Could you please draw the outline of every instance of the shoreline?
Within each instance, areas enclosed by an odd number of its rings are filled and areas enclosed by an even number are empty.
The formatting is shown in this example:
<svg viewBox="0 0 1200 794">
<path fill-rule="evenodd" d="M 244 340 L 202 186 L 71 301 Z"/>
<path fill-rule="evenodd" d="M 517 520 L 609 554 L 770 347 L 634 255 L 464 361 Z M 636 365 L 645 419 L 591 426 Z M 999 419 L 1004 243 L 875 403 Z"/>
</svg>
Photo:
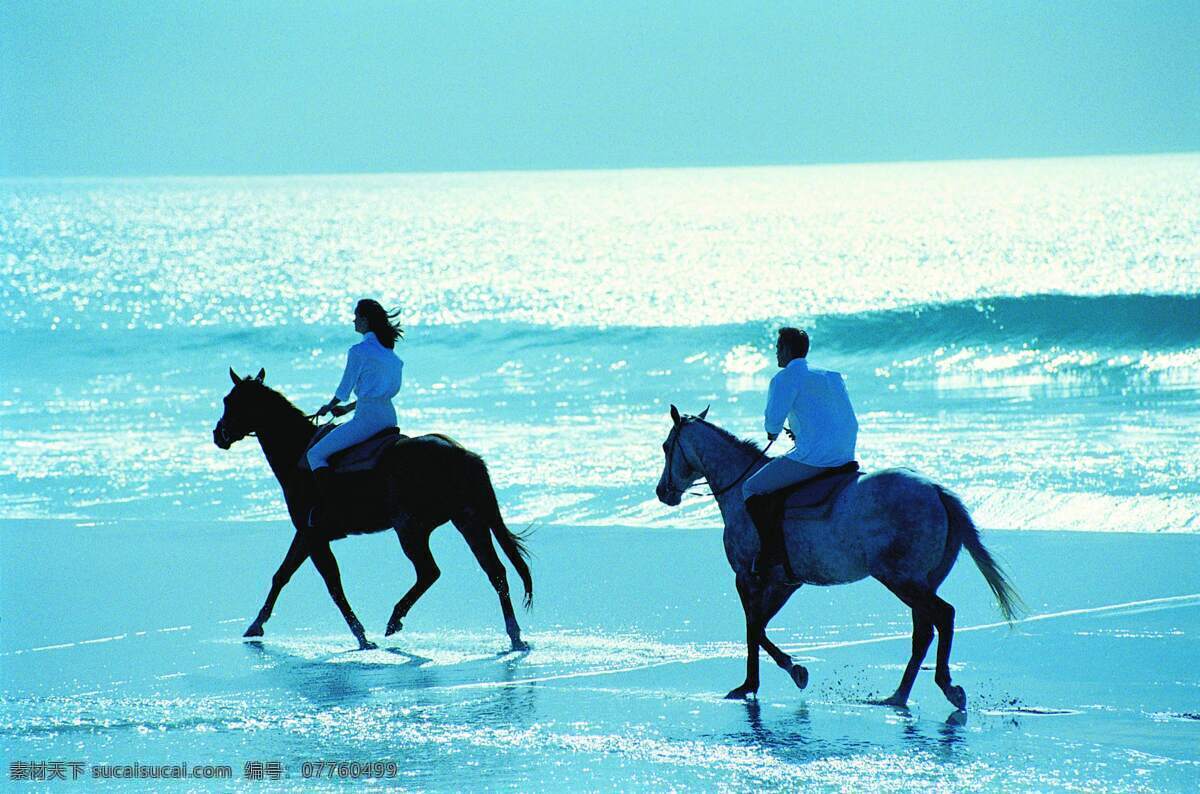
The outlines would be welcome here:
<svg viewBox="0 0 1200 794">
<path fill-rule="evenodd" d="M 143 529 L 160 526 L 166 531 L 182 528 L 201 529 L 221 525 L 272 528 L 294 532 L 292 525 L 288 519 L 233 518 L 189 519 L 147 518 L 106 518 L 0 517 L 0 530 L 26 524 L 33 528 L 72 527 L 79 529 L 97 529 L 127 526 L 133 529 Z M 543 531 L 624 531 L 653 533 L 720 534 L 724 527 L 719 524 L 694 526 L 648 525 L 629 523 L 604 523 L 547 521 L 520 521 L 513 519 L 508 523 L 530 525 L 535 533 Z M 1007 535 L 1069 535 L 1111 537 L 1173 537 L 1200 536 L 1200 530 L 1178 529 L 1139 532 L 1121 529 L 1103 530 L 1067 528 L 1043 529 L 976 526 L 985 537 L 992 532 Z M 389 528 L 362 536 L 392 533 Z M 437 529 L 454 530 L 449 523 Z M 346 545 L 339 543 L 334 550 Z"/>
</svg>

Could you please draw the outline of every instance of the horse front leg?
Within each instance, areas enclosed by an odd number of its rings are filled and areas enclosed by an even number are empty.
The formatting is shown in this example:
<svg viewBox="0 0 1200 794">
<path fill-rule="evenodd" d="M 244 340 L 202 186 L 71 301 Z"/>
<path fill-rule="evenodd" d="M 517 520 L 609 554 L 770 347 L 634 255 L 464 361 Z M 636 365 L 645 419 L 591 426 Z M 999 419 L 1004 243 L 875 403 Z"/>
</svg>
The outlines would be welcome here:
<svg viewBox="0 0 1200 794">
<path fill-rule="evenodd" d="M 321 575 L 333 600 L 341 612 L 350 629 L 358 641 L 360 650 L 375 649 L 376 645 L 367 639 L 362 625 L 349 604 L 342 587 L 339 570 L 328 541 L 314 539 L 310 544 L 310 557 Z"/>
<path fill-rule="evenodd" d="M 300 532 L 297 531 L 280 566 L 272 578 L 270 590 L 266 599 L 256 618 L 244 633 L 243 637 L 256 637 L 263 636 L 263 624 L 268 621 L 272 614 L 275 604 L 280 593 L 290 580 L 293 575 L 308 557 L 308 553 L 305 541 Z"/>
<path fill-rule="evenodd" d="M 808 685 L 809 673 L 805 667 L 795 663 L 790 656 L 775 645 L 766 635 L 766 629 L 769 622 L 780 610 L 798 587 L 789 585 L 770 586 L 763 592 L 761 614 L 762 614 L 760 642 L 761 647 L 767 652 L 780 668 L 787 672 L 799 689 L 803 689 Z"/>
<path fill-rule="evenodd" d="M 759 672 L 759 649 L 762 630 L 758 607 L 758 595 L 753 584 L 739 576 L 735 581 L 745 617 L 747 654 L 747 663 L 746 678 L 742 685 L 732 690 L 726 695 L 726 699 L 747 699 L 752 695 L 756 696 L 760 681 Z"/>
</svg>

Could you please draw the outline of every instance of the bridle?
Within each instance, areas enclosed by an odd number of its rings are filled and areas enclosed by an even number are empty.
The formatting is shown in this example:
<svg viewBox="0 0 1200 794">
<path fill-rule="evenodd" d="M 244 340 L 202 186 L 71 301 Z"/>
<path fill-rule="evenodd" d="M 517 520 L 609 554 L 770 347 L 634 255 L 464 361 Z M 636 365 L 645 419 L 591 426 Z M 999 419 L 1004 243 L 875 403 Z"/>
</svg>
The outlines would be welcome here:
<svg viewBox="0 0 1200 794">
<path fill-rule="evenodd" d="M 711 482 L 706 482 L 710 488 L 710 493 L 706 495 L 702 492 L 690 490 L 692 486 L 678 491 L 681 495 L 688 494 L 718 497 L 726 493 L 745 479 L 760 459 L 764 457 L 776 439 L 771 439 L 767 445 L 740 475 L 729 484 L 719 489 L 713 489 Z M 673 469 L 674 456 L 679 444 L 679 438 L 682 427 L 682 423 L 676 426 L 671 444 L 667 454 L 666 482 L 670 488 L 674 488 Z M 705 420 L 698 418 L 694 420 L 709 424 Z"/>
<path fill-rule="evenodd" d="M 235 437 L 230 432 L 227 428 L 224 416 L 222 416 L 214 429 L 219 434 L 222 441 L 231 446 L 235 443 L 247 437 L 258 438 L 257 431 L 251 430 Z M 314 414 L 305 415 L 306 420 L 314 421 L 318 419 L 318 413 L 314 412 Z M 333 417 L 331 417 L 327 424 L 333 422 Z"/>
<path fill-rule="evenodd" d="M 223 415 L 219 420 L 214 430 L 219 434 L 222 441 L 231 446 L 235 443 L 247 437 L 257 437 L 256 431 L 248 431 L 235 437 L 227 428 Z"/>
</svg>

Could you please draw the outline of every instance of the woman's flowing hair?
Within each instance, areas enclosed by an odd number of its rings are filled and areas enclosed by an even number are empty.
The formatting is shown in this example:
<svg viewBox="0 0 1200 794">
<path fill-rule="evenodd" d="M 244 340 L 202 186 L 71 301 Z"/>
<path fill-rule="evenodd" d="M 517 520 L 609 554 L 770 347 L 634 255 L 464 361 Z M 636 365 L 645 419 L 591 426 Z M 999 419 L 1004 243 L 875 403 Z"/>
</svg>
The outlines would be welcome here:
<svg viewBox="0 0 1200 794">
<path fill-rule="evenodd" d="M 389 349 L 394 348 L 395 340 L 403 338 L 404 334 L 402 327 L 396 320 L 400 315 L 400 311 L 396 309 L 390 312 L 384 309 L 381 304 L 372 299 L 361 299 L 356 306 L 356 313 L 366 318 L 370 332 L 374 333 L 379 342 Z"/>
</svg>

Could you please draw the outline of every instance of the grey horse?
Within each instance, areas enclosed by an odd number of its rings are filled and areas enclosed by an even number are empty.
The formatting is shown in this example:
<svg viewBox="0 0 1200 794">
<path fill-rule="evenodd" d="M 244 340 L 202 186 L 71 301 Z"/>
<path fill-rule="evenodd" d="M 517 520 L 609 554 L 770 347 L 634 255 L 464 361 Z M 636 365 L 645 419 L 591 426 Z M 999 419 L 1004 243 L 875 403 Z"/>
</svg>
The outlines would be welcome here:
<svg viewBox="0 0 1200 794">
<path fill-rule="evenodd" d="M 794 571 L 802 582 L 818 585 L 846 584 L 872 576 L 912 609 L 912 653 L 895 694 L 878 703 L 904 708 L 936 627 L 938 640 L 935 680 L 950 703 L 960 710 L 966 707 L 966 691 L 952 683 L 949 665 L 955 609 L 935 593 L 955 562 L 961 548 L 966 548 L 990 587 L 1006 620 L 1012 623 L 1022 604 L 1006 575 L 982 544 L 977 530 L 961 500 L 945 488 L 907 469 L 887 469 L 863 476 L 839 493 L 827 519 L 786 522 L 786 546 Z M 708 409 L 697 416 L 683 416 L 671 405 L 672 428 L 663 445 L 665 464 L 657 489 L 658 499 L 668 506 L 679 505 L 683 493 L 702 477 L 712 486 L 724 523 L 724 546 L 745 615 L 747 652 L 746 681 L 726 695 L 733 700 L 757 696 L 760 646 L 802 689 L 808 684 L 808 671 L 770 641 L 764 629 L 800 585 L 784 581 L 781 564 L 761 578 L 750 573 L 759 548 L 759 536 L 743 504 L 739 483 L 768 461 L 756 443 L 739 439 L 706 420 Z"/>
</svg>

